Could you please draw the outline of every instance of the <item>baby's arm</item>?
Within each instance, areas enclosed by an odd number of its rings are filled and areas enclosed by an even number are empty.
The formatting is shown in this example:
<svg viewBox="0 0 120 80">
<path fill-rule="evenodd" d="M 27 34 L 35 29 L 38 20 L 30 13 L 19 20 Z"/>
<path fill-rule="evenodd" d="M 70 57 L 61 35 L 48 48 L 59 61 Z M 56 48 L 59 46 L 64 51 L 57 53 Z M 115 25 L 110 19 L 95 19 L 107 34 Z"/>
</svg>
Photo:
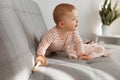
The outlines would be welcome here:
<svg viewBox="0 0 120 80">
<path fill-rule="evenodd" d="M 78 59 L 87 60 L 92 58 L 88 57 L 90 56 L 86 54 L 84 47 L 83 41 L 81 37 L 80 36 L 76 30 L 74 39 L 75 41 L 74 40 L 75 45 L 75 49 L 77 53 Z"/>
<path fill-rule="evenodd" d="M 50 31 L 46 33 L 42 38 L 41 42 L 39 44 L 37 51 L 36 64 L 37 64 L 39 60 L 41 63 L 40 65 L 45 66 L 46 64 L 46 59 L 45 54 L 47 49 L 54 40 L 54 36 L 52 32 Z"/>
<path fill-rule="evenodd" d="M 83 41 L 81 37 L 80 36 L 76 30 L 74 33 L 74 39 L 73 40 L 75 45 L 75 49 L 77 53 L 84 52 L 85 52 L 84 47 Z"/>
<path fill-rule="evenodd" d="M 75 47 L 75 51 L 76 51 L 78 55 L 86 54 L 85 51 L 83 41 L 81 37 L 80 36 L 76 30 L 74 33 L 74 40 L 73 38 L 75 46 L 73 47 Z"/>
</svg>

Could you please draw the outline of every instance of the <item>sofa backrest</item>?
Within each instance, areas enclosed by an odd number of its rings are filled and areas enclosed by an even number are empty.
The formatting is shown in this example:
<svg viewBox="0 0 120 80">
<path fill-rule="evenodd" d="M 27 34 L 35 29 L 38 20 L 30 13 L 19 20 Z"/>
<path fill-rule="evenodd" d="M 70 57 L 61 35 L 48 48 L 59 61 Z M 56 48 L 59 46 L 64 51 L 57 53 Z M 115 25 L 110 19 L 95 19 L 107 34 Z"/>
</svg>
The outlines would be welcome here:
<svg viewBox="0 0 120 80">
<path fill-rule="evenodd" d="M 38 6 L 36 4 L 33 0 L 0 0 L 0 80 L 29 80 L 30 74 L 31 76 L 31 71 L 34 65 L 34 61 L 36 54 L 36 49 L 39 41 L 42 34 L 47 31 L 45 24 Z"/>
</svg>

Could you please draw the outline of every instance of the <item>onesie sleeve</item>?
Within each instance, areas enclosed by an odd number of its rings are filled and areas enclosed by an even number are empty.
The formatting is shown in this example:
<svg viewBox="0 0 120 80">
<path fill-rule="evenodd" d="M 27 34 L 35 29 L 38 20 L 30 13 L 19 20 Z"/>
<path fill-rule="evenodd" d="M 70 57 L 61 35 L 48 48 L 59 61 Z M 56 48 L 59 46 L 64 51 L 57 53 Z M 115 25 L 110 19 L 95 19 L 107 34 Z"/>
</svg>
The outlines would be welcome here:
<svg viewBox="0 0 120 80">
<path fill-rule="evenodd" d="M 78 32 L 79 31 L 74 31 L 74 39 L 73 40 L 75 45 L 75 49 L 77 53 L 78 54 L 82 52 L 85 52 L 83 41 L 81 37 Z"/>
<path fill-rule="evenodd" d="M 47 49 L 54 40 L 54 33 L 51 31 L 48 32 L 42 36 L 42 40 L 40 41 L 37 51 L 38 56 L 39 55 L 43 55 L 44 56 L 46 52 Z"/>
</svg>

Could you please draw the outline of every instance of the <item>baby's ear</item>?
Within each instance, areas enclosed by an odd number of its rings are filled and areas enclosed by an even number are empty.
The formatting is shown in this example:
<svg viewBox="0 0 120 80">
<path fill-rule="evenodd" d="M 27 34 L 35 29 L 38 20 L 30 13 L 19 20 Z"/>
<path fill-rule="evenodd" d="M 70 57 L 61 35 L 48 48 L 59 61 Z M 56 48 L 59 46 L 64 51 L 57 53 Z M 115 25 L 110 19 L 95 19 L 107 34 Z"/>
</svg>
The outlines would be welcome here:
<svg viewBox="0 0 120 80">
<path fill-rule="evenodd" d="M 61 20 L 58 24 L 61 28 L 64 27 L 64 24 Z"/>
</svg>

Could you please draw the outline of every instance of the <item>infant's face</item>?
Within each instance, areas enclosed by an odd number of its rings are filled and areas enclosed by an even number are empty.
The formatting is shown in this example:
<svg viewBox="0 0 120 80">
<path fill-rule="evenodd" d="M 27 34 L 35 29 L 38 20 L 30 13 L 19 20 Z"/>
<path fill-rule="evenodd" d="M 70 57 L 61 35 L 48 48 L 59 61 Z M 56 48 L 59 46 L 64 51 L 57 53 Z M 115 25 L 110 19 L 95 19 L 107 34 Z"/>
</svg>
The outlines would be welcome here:
<svg viewBox="0 0 120 80">
<path fill-rule="evenodd" d="M 63 21 L 64 28 L 69 31 L 75 31 L 77 29 L 78 25 L 78 13 L 76 9 L 72 10 L 71 12 L 67 12 L 63 18 L 62 23 Z"/>
</svg>

